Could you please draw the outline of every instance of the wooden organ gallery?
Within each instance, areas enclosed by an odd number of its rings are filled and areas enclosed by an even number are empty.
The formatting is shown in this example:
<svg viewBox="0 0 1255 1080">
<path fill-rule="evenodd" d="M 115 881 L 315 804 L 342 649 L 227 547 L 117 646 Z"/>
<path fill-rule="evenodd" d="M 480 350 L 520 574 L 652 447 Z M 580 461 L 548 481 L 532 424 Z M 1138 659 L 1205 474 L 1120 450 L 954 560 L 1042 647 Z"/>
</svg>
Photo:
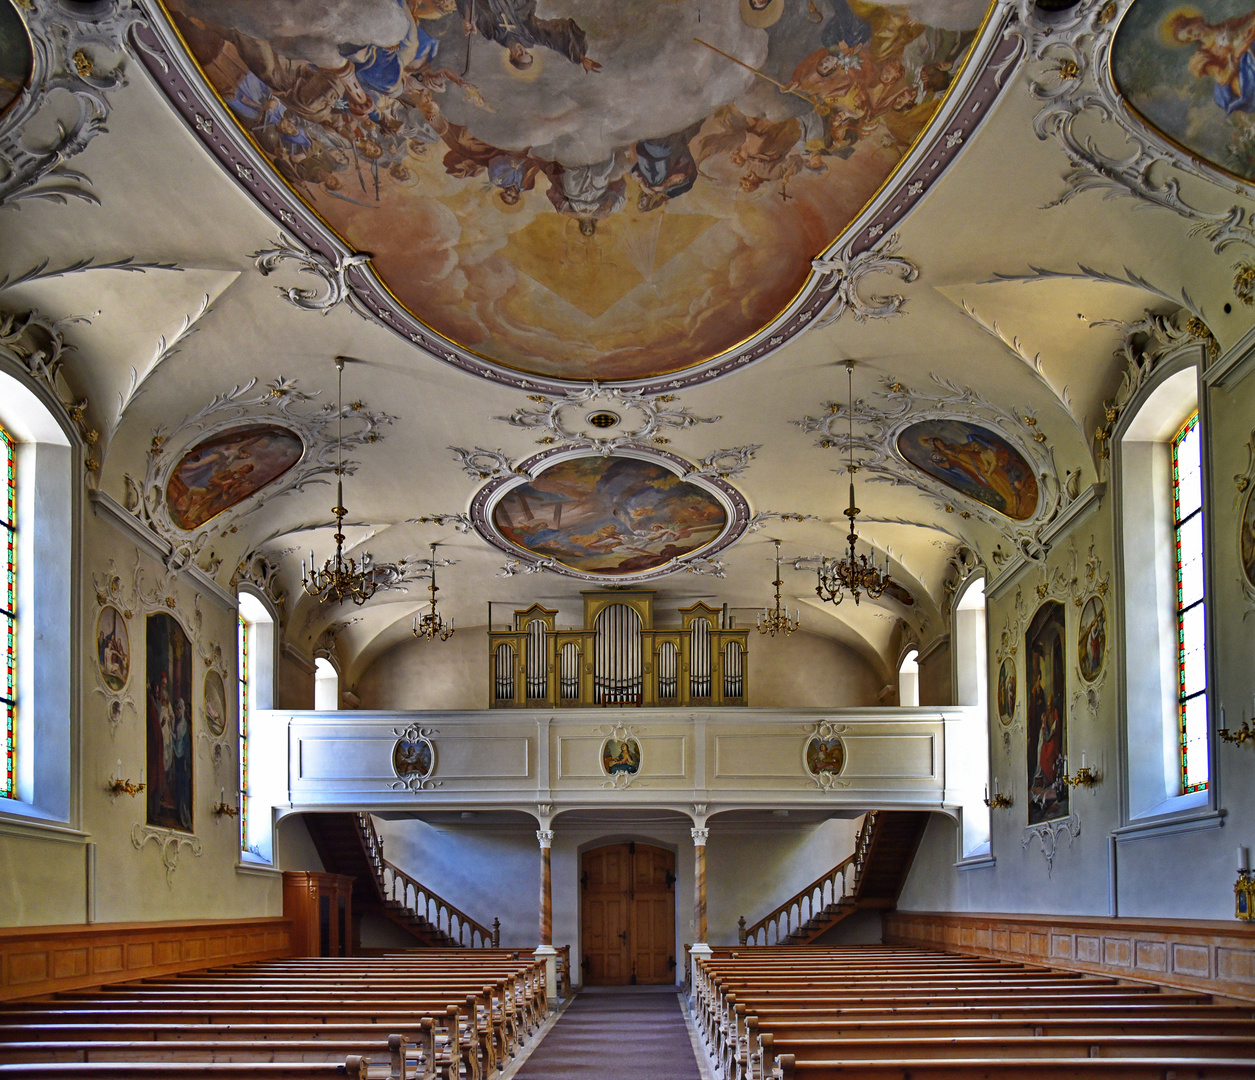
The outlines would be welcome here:
<svg viewBox="0 0 1255 1080">
<path fill-rule="evenodd" d="M 0 1079 L 352 1077 L 362 1080 L 1038 1080 L 1218 1080 L 1255 1075 L 1255 162 L 1255 15 L 1248 0 L 353 0 L 0 0 Z"/>
<path fill-rule="evenodd" d="M 726 612 L 700 602 L 679 610 L 680 626 L 664 628 L 655 626 L 655 594 L 651 591 L 582 592 L 584 617 L 581 629 L 561 630 L 555 627 L 556 613 L 537 604 L 514 613 L 510 631 L 488 630 L 491 672 L 491 707 L 673 707 L 743 705 L 747 703 L 748 630 L 733 627 Z"/>
</svg>

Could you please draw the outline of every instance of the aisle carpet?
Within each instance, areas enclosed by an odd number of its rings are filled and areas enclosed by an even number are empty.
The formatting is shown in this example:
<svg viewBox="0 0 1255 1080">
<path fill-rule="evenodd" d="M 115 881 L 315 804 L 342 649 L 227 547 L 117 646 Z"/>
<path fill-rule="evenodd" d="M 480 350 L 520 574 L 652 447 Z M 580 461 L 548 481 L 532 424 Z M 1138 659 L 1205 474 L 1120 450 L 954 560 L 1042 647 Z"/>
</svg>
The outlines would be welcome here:
<svg viewBox="0 0 1255 1080">
<path fill-rule="evenodd" d="M 700 1080 L 700 1074 L 674 986 L 587 988 L 580 992 L 515 1075 L 514 1080 L 566 1080 L 577 1077 L 592 1080 Z"/>
</svg>

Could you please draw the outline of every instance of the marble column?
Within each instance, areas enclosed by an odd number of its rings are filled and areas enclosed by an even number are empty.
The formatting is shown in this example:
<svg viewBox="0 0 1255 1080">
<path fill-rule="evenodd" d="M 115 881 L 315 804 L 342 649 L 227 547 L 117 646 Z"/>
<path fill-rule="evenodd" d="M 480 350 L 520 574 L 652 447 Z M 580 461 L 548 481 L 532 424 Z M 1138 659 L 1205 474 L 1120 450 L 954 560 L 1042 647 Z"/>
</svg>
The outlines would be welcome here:
<svg viewBox="0 0 1255 1080">
<path fill-rule="evenodd" d="M 536 832 L 541 852 L 541 870 L 539 904 L 539 944 L 534 951 L 535 958 L 544 960 L 546 964 L 547 995 L 551 1010 L 557 1007 L 557 951 L 552 944 L 552 896 L 551 873 L 551 849 L 554 833 L 549 829 L 543 829 Z"/>
<path fill-rule="evenodd" d="M 700 944 L 705 945 L 707 934 L 706 870 L 705 861 L 705 851 L 709 830 L 705 828 L 692 828 L 691 833 L 695 847 L 694 891 L 694 915 L 693 919 L 694 941 L 694 949 Z"/>
</svg>

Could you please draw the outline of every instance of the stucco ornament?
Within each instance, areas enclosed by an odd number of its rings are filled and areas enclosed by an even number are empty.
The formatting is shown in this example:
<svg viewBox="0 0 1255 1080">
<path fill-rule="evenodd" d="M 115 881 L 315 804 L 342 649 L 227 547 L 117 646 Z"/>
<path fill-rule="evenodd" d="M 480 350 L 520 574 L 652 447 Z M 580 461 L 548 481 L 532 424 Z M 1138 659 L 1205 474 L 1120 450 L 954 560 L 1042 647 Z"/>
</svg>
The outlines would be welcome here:
<svg viewBox="0 0 1255 1080">
<path fill-rule="evenodd" d="M 1247 609 L 1243 615 L 1243 621 L 1255 612 L 1255 430 L 1252 431 L 1245 448 L 1248 454 L 1248 462 L 1245 471 L 1233 477 L 1236 490 L 1236 505 L 1238 529 L 1237 544 L 1238 566 L 1238 579 L 1247 603 Z"/>
<path fill-rule="evenodd" d="M 1081 819 L 1074 813 L 1069 816 L 1031 826 L 1025 827 L 1021 841 L 1022 850 L 1027 851 L 1033 840 L 1037 840 L 1048 867 L 1048 877 L 1052 876 L 1053 862 L 1059 850 L 1060 839 L 1066 836 L 1069 849 L 1074 839 L 1081 835 Z"/>
<path fill-rule="evenodd" d="M 851 254 L 848 246 L 812 261 L 812 268 L 821 279 L 820 294 L 830 294 L 831 298 L 824 312 L 812 325 L 816 328 L 825 327 L 835 322 L 848 311 L 857 322 L 898 316 L 907 302 L 902 294 L 872 294 L 866 298 L 859 292 L 863 279 L 875 275 L 889 275 L 908 285 L 919 277 L 919 268 L 914 262 L 899 254 L 899 238 L 895 232 L 874 246 L 857 254 Z"/>
<path fill-rule="evenodd" d="M 612 725 L 599 725 L 593 729 L 594 733 L 604 737 L 599 756 L 599 764 L 605 777 L 600 786 L 607 789 L 624 790 L 638 782 L 643 767 L 644 757 L 636 726 L 619 723 Z"/>
<path fill-rule="evenodd" d="M 392 768 L 397 778 L 386 786 L 391 790 L 406 790 L 414 792 L 442 786 L 442 782 L 430 779 L 437 765 L 436 748 L 431 736 L 439 733 L 437 729 L 412 724 L 402 729 L 391 729 L 397 740 L 393 747 L 391 758 Z"/>
<path fill-rule="evenodd" d="M 174 875 L 178 867 L 182 850 L 187 849 L 193 857 L 201 857 L 203 853 L 203 844 L 199 837 L 172 830 L 137 824 L 132 827 L 130 835 L 131 843 L 136 850 L 141 850 L 150 842 L 157 847 L 164 868 L 167 886 L 172 888 Z"/>
<path fill-rule="evenodd" d="M 847 725 L 824 720 L 809 728 L 802 744 L 802 766 L 809 778 L 806 786 L 816 788 L 826 794 L 850 786 L 850 782 L 839 778 L 846 762 L 846 746 L 841 736 L 847 729 Z"/>
</svg>

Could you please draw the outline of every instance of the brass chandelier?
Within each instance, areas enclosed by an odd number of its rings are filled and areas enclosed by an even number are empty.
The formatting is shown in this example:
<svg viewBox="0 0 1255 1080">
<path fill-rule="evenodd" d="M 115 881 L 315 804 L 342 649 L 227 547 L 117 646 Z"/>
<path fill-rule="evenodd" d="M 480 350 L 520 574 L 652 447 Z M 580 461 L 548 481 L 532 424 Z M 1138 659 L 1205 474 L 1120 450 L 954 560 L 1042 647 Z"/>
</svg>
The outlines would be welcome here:
<svg viewBox="0 0 1255 1080">
<path fill-rule="evenodd" d="M 859 509 L 856 504 L 853 477 L 857 470 L 853 457 L 853 416 L 852 373 L 854 361 L 847 360 L 849 443 L 849 504 L 843 513 L 849 518 L 848 551 L 845 557 L 837 561 L 824 556 L 818 570 L 816 592 L 822 601 L 839 605 L 848 591 L 857 606 L 863 593 L 873 600 L 879 598 L 891 583 L 888 573 L 888 557 L 886 557 L 883 573 L 868 556 L 856 553 L 855 546 L 858 536 L 855 526 Z"/>
<path fill-rule="evenodd" d="M 800 626 L 800 609 L 795 609 L 794 617 L 790 618 L 786 609 L 782 609 L 780 587 L 783 583 L 780 574 L 780 540 L 773 540 L 775 547 L 775 564 L 776 572 L 773 584 L 775 588 L 775 607 L 769 610 L 765 607 L 756 620 L 757 631 L 761 634 L 774 636 L 778 633 L 788 636 Z"/>
<path fill-rule="evenodd" d="M 431 595 L 429 612 L 415 618 L 411 633 L 418 638 L 448 640 L 454 633 L 454 621 L 452 617 L 446 623 L 438 612 L 436 595 L 439 590 L 436 583 L 436 553 L 437 543 L 432 543 L 430 547 L 431 553 L 431 583 L 428 590 Z"/>
<path fill-rule="evenodd" d="M 307 575 L 305 559 L 302 559 L 302 584 L 308 594 L 321 602 L 352 600 L 356 605 L 362 605 L 375 594 L 377 586 L 373 569 L 369 567 L 370 556 L 364 553 L 360 568 L 354 559 L 343 555 L 343 518 L 347 512 L 343 504 L 342 484 L 343 470 L 342 439 L 343 417 L 342 384 L 345 358 L 337 355 L 335 362 L 338 374 L 338 417 L 336 474 L 337 478 L 336 504 L 332 511 L 335 518 L 335 554 L 325 562 L 321 570 L 316 568 L 312 548 L 309 557 L 309 570 Z"/>
</svg>

